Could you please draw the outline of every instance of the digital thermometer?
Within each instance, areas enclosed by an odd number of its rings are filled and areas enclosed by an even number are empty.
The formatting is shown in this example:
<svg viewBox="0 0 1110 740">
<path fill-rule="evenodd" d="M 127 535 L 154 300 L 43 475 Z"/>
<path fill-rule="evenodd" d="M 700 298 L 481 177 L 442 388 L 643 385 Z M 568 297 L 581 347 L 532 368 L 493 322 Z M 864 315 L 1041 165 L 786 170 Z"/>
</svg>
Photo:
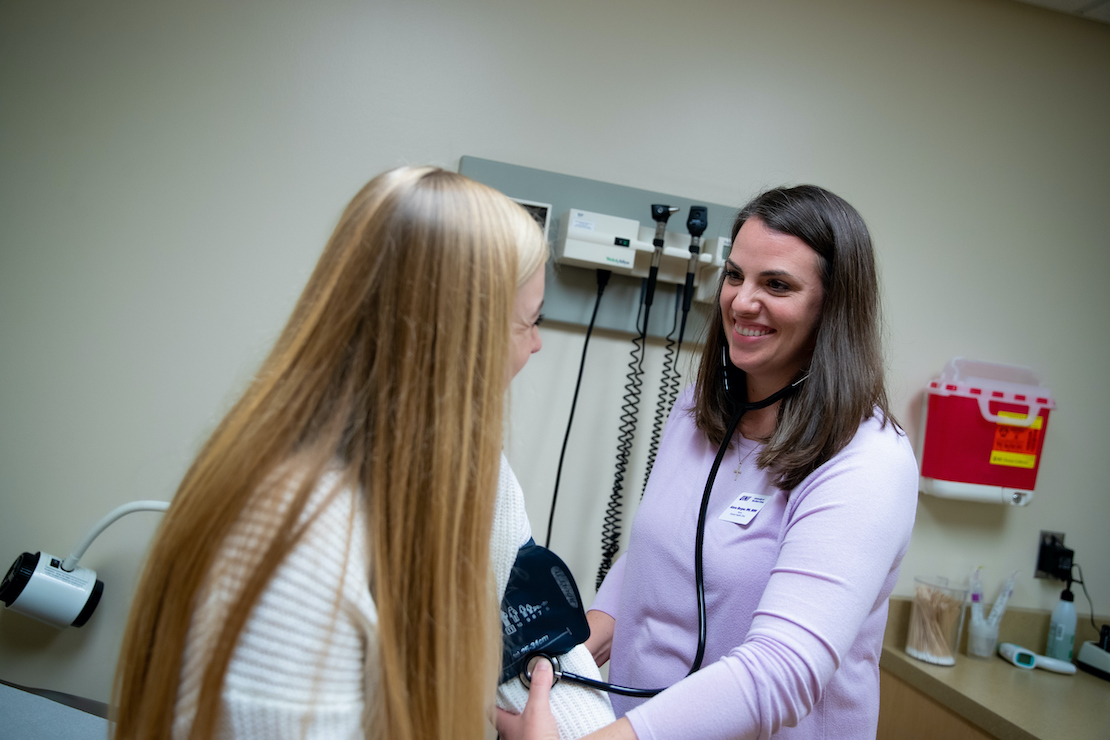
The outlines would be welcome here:
<svg viewBox="0 0 1110 740">
<path fill-rule="evenodd" d="M 1039 668 L 1063 674 L 1074 674 L 1077 670 L 1076 666 L 1070 662 L 1052 658 L 1034 653 L 1027 649 L 1012 643 L 1000 643 L 997 648 L 999 655 L 1016 666 L 1026 669 Z"/>
</svg>

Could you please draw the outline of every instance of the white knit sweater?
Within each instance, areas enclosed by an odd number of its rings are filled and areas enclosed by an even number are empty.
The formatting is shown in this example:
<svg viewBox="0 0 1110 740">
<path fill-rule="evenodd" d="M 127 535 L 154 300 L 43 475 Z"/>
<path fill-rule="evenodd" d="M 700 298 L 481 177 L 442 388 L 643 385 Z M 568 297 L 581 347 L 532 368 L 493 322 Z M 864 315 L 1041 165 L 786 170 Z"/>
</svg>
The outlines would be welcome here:
<svg viewBox="0 0 1110 740">
<path fill-rule="evenodd" d="M 279 568 L 252 611 L 234 649 L 223 686 L 217 738 L 358 738 L 372 718 L 365 716 L 377 682 L 376 637 L 377 612 L 369 589 L 369 552 L 366 540 L 366 514 L 363 498 L 343 489 L 321 513 Z M 174 738 L 186 738 L 195 714 L 203 668 L 231 604 L 257 560 L 257 539 L 279 523 L 282 512 L 251 507 L 232 529 L 200 593 L 188 634 L 175 713 Z M 517 550 L 531 535 L 520 486 L 503 457 L 491 549 L 499 593 L 503 593 Z M 572 740 L 613 721 L 612 708 L 603 694 L 567 684 L 558 684 L 550 697 L 562 740 Z M 528 693 L 515 679 L 498 690 L 499 705 L 521 711 Z M 568 670 L 597 677 L 597 669 L 585 648 L 580 646 L 563 660 Z M 312 514 L 338 482 L 338 474 L 324 475 L 312 496 L 305 516 Z"/>
<path fill-rule="evenodd" d="M 499 597 L 504 595 L 510 573 L 519 548 L 532 536 L 521 487 L 506 459 L 502 455 L 497 505 L 491 551 Z M 561 740 L 575 740 L 614 721 L 614 714 L 608 698 L 604 693 L 562 681 L 554 686 L 550 695 L 552 711 L 558 723 Z M 602 679 L 597 666 L 585 645 L 579 645 L 560 659 L 563 668 L 568 672 L 597 680 Z M 527 700 L 528 692 L 519 679 L 513 679 L 498 687 L 498 705 L 516 713 L 522 712 Z"/>
</svg>

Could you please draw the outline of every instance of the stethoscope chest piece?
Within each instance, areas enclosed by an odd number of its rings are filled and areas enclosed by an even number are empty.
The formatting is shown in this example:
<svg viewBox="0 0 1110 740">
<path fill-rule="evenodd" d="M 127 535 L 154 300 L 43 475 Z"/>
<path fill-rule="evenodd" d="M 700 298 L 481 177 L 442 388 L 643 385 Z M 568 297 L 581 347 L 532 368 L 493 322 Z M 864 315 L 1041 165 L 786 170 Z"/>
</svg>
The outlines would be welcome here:
<svg viewBox="0 0 1110 740">
<path fill-rule="evenodd" d="M 525 667 L 521 672 L 519 677 L 525 688 L 531 689 L 531 678 L 534 667 L 539 660 L 547 660 L 551 665 L 554 677 L 552 686 L 557 684 L 562 676 L 561 664 L 558 656 L 552 656 L 541 652 L 537 652 L 528 656 L 525 662 Z"/>
</svg>

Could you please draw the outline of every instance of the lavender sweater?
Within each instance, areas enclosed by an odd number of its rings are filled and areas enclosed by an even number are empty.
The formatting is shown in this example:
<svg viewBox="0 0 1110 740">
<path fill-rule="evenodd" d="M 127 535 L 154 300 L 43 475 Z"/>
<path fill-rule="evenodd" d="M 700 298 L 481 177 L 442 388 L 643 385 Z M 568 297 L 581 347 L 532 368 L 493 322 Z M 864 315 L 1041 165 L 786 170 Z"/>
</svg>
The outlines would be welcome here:
<svg viewBox="0 0 1110 740">
<path fill-rule="evenodd" d="M 786 496 L 755 463 L 761 445 L 743 438 L 726 453 L 711 495 L 705 533 L 704 558 L 708 641 L 702 670 L 683 681 L 698 644 L 693 549 L 700 498 L 717 449 L 693 424 L 690 388 L 677 400 L 632 530 L 628 550 L 613 566 L 592 607 L 616 618 L 609 673 L 611 682 L 634 687 L 673 686 L 650 701 L 611 696 L 618 717 L 627 714 L 640 740 L 690 738 L 874 738 L 879 708 L 878 665 L 889 597 L 910 540 L 917 502 L 917 468 L 911 447 L 904 434 L 874 418 L 862 423 L 851 443 Z M 768 501 L 746 526 L 718 518 L 743 492 L 766 495 Z"/>
</svg>

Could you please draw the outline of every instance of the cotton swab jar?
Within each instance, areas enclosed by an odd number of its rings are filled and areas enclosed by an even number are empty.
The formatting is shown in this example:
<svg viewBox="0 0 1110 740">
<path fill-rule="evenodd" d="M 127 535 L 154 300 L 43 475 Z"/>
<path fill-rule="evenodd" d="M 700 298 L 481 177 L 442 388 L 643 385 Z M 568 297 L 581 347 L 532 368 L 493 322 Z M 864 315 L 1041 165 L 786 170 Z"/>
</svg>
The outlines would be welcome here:
<svg viewBox="0 0 1110 740">
<path fill-rule="evenodd" d="M 954 665 L 957 648 L 962 631 L 964 607 L 968 589 L 950 587 L 945 577 L 916 577 L 915 582 L 915 594 L 913 603 L 905 653 L 920 660 L 939 665 Z"/>
</svg>

